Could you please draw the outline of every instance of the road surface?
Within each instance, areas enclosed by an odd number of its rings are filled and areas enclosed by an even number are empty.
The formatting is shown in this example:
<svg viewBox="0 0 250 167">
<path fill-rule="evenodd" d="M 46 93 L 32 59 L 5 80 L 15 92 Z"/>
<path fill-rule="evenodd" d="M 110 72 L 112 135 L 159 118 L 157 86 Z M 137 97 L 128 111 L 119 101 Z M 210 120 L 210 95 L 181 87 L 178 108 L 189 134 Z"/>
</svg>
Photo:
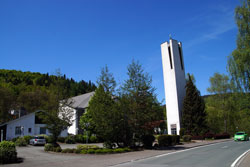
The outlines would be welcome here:
<svg viewBox="0 0 250 167">
<path fill-rule="evenodd" d="M 193 148 L 166 154 L 161 155 L 145 159 L 116 165 L 113 167 L 230 167 L 233 162 L 243 153 L 250 148 L 250 141 L 240 142 L 229 141 L 229 142 L 218 143 L 210 145 Z"/>
</svg>

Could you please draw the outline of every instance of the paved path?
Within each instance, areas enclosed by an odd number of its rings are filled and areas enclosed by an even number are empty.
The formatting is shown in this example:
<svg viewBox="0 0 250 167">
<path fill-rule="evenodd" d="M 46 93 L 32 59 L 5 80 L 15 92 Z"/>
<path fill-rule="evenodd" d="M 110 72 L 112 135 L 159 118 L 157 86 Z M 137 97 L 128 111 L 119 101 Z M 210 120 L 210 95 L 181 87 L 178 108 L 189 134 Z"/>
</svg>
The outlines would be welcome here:
<svg viewBox="0 0 250 167">
<path fill-rule="evenodd" d="M 250 142 L 241 142 L 227 141 L 229 142 L 218 143 L 206 146 L 203 146 L 186 150 L 183 150 L 149 158 L 142 160 L 135 161 L 127 163 L 116 165 L 113 167 L 170 167 L 230 167 L 233 162 L 243 153 L 250 148 Z M 250 166 L 248 162 L 248 167 Z"/>
<path fill-rule="evenodd" d="M 133 152 L 117 154 L 97 155 L 82 155 L 74 154 L 52 153 L 48 153 L 43 151 L 43 147 L 36 147 L 32 146 L 24 147 L 17 147 L 18 157 L 23 158 L 23 162 L 18 164 L 8 164 L 3 166 L 10 167 L 106 167 L 119 164 L 146 158 L 159 155 L 173 152 L 185 149 L 199 146 L 213 143 L 225 141 L 230 141 L 228 140 L 217 140 L 213 141 L 200 141 L 195 143 L 191 143 L 168 148 L 164 150 L 148 150 Z M 70 146 L 71 147 L 75 145 L 62 145 L 63 148 Z"/>
</svg>

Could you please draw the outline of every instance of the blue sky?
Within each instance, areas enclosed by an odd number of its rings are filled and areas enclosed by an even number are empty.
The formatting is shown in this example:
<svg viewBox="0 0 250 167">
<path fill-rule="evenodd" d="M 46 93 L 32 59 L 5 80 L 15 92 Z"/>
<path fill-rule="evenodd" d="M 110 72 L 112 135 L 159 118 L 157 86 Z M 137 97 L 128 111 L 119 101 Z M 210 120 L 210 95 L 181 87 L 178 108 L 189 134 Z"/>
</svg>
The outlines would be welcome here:
<svg viewBox="0 0 250 167">
<path fill-rule="evenodd" d="M 196 80 L 196 84 L 202 95 L 209 94 L 206 90 L 209 85 L 209 79 L 215 72 L 226 73 L 227 56 L 235 49 L 236 45 L 237 29 L 234 18 L 234 8 L 241 3 L 237 0 L 134 0 L 34 0 L 0 0 L 0 69 L 11 69 L 52 74 L 56 69 L 60 68 L 62 73 L 68 77 L 77 80 L 90 80 L 95 82 L 100 73 L 101 68 L 107 65 L 120 85 L 127 77 L 127 66 L 133 59 L 139 61 L 143 66 L 146 72 L 153 76 L 153 85 L 156 89 L 157 96 L 160 102 L 164 99 L 164 86 L 162 68 L 160 44 L 169 40 L 169 34 L 175 39 L 182 42 L 185 68 L 185 72 L 194 74 Z"/>
</svg>

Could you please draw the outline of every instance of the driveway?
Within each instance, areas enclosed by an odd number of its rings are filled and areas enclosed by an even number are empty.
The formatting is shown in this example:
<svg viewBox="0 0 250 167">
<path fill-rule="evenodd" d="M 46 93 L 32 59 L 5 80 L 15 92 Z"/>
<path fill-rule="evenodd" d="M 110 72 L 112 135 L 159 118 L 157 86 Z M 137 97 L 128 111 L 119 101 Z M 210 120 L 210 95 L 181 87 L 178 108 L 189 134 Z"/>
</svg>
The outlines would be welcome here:
<svg viewBox="0 0 250 167">
<path fill-rule="evenodd" d="M 181 150 L 185 149 L 218 142 L 229 141 L 227 140 L 217 140 L 215 141 L 202 141 L 194 143 L 191 143 L 183 145 L 179 145 L 174 147 L 170 147 L 164 150 L 148 150 L 132 152 L 117 154 L 95 155 L 68 154 L 62 153 L 48 153 L 43 151 L 44 147 L 39 146 L 17 147 L 18 157 L 23 158 L 23 162 L 18 164 L 8 164 L 3 166 L 12 167 L 84 167 L 105 167 L 119 164 L 138 160 L 159 155 L 177 151 L 177 150 Z M 74 147 L 77 145 L 68 145 L 62 144 L 61 147 L 64 148 Z"/>
</svg>

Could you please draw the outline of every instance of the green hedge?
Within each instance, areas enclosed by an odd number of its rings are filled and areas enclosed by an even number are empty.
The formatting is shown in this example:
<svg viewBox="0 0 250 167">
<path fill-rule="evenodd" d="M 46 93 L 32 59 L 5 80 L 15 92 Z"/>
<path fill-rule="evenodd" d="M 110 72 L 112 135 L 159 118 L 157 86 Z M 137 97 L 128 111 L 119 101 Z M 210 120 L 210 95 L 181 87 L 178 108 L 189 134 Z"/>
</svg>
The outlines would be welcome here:
<svg viewBox="0 0 250 167">
<path fill-rule="evenodd" d="M 74 136 L 68 136 L 67 138 L 66 136 L 65 143 L 70 144 L 75 144 L 76 142 Z"/>
<path fill-rule="evenodd" d="M 162 135 L 158 136 L 158 143 L 160 147 L 171 146 L 171 145 L 175 145 L 180 143 L 180 136 L 178 135 Z"/>
<path fill-rule="evenodd" d="M 59 145 L 55 146 L 53 144 L 49 143 L 47 144 L 45 144 L 44 149 L 44 151 L 48 151 L 57 152 L 61 152 L 62 150 L 60 146 Z"/>
<path fill-rule="evenodd" d="M 190 142 L 192 138 L 192 136 L 190 135 L 184 135 L 182 138 L 184 142 Z"/>
<path fill-rule="evenodd" d="M 1 142 L 0 143 L 0 164 L 8 163 L 12 163 L 17 161 L 17 155 L 15 143 L 11 141 L 3 141 Z"/>
<path fill-rule="evenodd" d="M 20 146 L 19 147 L 23 146 L 27 146 L 27 144 L 28 144 L 24 138 L 25 137 L 22 137 L 18 138 L 15 142 L 16 146 Z"/>
</svg>

